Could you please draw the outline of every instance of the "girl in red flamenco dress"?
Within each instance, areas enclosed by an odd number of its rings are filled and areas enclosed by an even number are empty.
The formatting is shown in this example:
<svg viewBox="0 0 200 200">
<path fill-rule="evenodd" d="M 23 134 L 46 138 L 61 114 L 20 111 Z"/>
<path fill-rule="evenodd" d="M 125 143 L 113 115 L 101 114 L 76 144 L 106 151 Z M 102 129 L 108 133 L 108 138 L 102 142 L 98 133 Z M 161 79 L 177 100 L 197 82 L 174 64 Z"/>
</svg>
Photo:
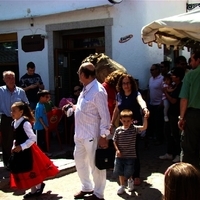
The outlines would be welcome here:
<svg viewBox="0 0 200 200">
<path fill-rule="evenodd" d="M 52 177 L 56 175 L 59 171 L 49 158 L 44 154 L 36 144 L 36 136 L 33 131 L 31 123 L 35 122 L 34 121 L 34 117 L 27 103 L 21 102 L 15 102 L 11 108 L 11 115 L 14 120 L 12 124 L 14 128 L 14 137 L 13 146 L 11 152 L 12 154 L 10 158 L 9 164 L 9 168 L 11 172 L 10 179 L 11 188 L 25 189 L 26 190 L 31 188 L 31 192 L 27 193 L 23 198 L 29 198 L 41 195 L 45 186 L 43 182 L 47 177 Z"/>
</svg>

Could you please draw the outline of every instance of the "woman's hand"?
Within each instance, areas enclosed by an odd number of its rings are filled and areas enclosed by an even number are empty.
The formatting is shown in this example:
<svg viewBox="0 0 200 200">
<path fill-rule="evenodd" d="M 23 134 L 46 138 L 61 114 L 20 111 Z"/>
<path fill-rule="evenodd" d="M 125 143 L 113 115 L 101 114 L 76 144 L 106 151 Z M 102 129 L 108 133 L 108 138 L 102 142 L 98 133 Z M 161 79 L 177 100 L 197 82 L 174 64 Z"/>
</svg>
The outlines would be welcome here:
<svg viewBox="0 0 200 200">
<path fill-rule="evenodd" d="M 142 110 L 145 117 L 148 118 L 150 113 L 148 109 L 146 108 L 145 108 Z"/>
</svg>

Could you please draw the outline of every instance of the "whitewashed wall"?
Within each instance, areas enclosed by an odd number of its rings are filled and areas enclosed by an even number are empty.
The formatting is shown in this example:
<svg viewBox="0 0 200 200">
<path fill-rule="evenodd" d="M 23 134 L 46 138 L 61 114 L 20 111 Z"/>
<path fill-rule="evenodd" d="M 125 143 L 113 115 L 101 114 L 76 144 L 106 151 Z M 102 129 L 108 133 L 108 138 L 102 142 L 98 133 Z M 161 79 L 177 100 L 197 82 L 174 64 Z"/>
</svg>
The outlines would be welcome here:
<svg viewBox="0 0 200 200">
<path fill-rule="evenodd" d="M 49 89 L 49 79 L 48 56 L 54 56 L 52 55 L 48 55 L 47 51 L 48 47 L 48 37 L 45 41 L 45 47 L 42 51 L 26 53 L 21 50 L 21 39 L 24 35 L 39 34 L 46 34 L 45 25 L 50 24 L 70 22 L 95 19 L 112 18 L 114 19 L 114 24 L 112 30 L 112 58 L 126 67 L 129 73 L 139 80 L 140 86 L 142 88 L 146 88 L 150 76 L 149 69 L 151 64 L 163 62 L 163 50 L 156 47 L 158 46 L 149 47 L 142 42 L 141 37 L 141 28 L 154 20 L 161 18 L 166 17 L 185 12 L 186 8 L 186 1 L 168 0 L 159 0 L 155 1 L 145 0 L 141 1 L 137 0 L 125 0 L 120 4 L 109 6 L 100 6 L 103 5 L 112 5 L 105 0 L 96 1 L 98 0 L 89 1 L 79 0 L 69 1 L 65 0 L 61 1 L 56 1 L 50 0 L 47 7 L 43 5 L 48 1 L 42 1 L 36 0 L 34 4 L 30 1 L 23 1 L 24 4 L 16 3 L 19 1 L 15 1 L 15 5 L 9 3 L 10 1 L 5 1 L 7 6 L 7 11 L 4 12 L 4 17 L 8 17 L 15 18 L 16 20 L 2 21 L 2 14 L 0 18 L 0 33 L 6 33 L 17 32 L 19 44 L 19 56 L 20 76 L 26 72 L 26 66 L 27 62 L 32 61 L 36 64 L 36 72 L 42 76 L 46 88 Z M 120 38 L 133 33 L 133 38 L 125 43 L 119 43 Z M 30 17 L 27 16 L 27 8 L 30 8 L 34 21 L 34 26 L 30 27 Z M 48 15 L 46 14 L 55 13 L 63 12 L 55 15 Z M 100 7 L 84 9 L 86 7 L 94 7 L 95 5 Z M 46 16 L 38 17 L 43 12 Z M 68 12 L 70 9 L 77 11 Z M 1 5 L 0 10 L 1 13 L 3 7 Z M 10 10 L 10 15 L 7 14 L 8 10 Z M 17 20 L 17 18 L 21 17 L 23 18 Z M 10 5 L 12 9 L 8 9 Z"/>
</svg>

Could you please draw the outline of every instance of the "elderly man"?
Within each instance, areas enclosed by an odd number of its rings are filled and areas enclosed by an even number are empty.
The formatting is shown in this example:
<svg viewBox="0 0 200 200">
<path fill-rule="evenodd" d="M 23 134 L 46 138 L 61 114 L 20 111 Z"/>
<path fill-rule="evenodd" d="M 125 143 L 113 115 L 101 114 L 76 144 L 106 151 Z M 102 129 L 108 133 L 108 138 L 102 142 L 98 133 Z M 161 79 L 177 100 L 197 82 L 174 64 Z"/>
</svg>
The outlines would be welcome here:
<svg viewBox="0 0 200 200">
<path fill-rule="evenodd" d="M 84 86 L 83 90 L 80 94 L 77 104 L 73 106 L 75 110 L 75 134 L 74 138 L 75 144 L 74 156 L 76 167 L 82 186 L 81 191 L 74 195 L 74 199 L 82 199 L 87 194 L 93 194 L 86 199 L 90 200 L 100 200 L 104 198 L 104 191 L 106 183 L 106 170 L 99 170 L 95 165 L 95 152 L 98 145 L 102 148 L 108 148 L 108 143 L 106 138 L 110 133 L 110 116 L 107 103 L 107 94 L 103 86 L 96 80 L 95 75 L 95 68 L 93 64 L 85 62 L 81 65 L 78 71 L 79 79 Z M 90 176 L 90 172 L 93 177 L 93 182 L 91 181 Z"/>
<path fill-rule="evenodd" d="M 13 128 L 11 127 L 11 123 L 13 120 L 11 116 L 11 107 L 14 102 L 21 101 L 29 103 L 25 93 L 23 89 L 20 88 L 15 85 L 15 73 L 11 71 L 4 71 L 3 74 L 3 79 L 6 85 L 0 87 L 0 113 L 2 113 L 1 124 L 2 142 L 3 162 L 5 167 L 7 166 L 10 155 L 13 142 Z"/>
</svg>

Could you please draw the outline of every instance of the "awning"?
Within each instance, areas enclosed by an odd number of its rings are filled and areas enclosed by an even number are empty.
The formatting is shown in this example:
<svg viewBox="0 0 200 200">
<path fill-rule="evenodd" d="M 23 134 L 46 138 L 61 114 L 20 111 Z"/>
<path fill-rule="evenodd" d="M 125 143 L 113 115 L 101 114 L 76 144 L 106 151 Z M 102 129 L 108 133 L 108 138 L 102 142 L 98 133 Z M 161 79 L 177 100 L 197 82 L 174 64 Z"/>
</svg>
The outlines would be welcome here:
<svg viewBox="0 0 200 200">
<path fill-rule="evenodd" d="M 153 46 L 153 42 L 157 43 L 157 44 L 160 49 L 164 43 L 169 49 L 171 45 L 172 46 L 176 49 L 181 49 L 185 46 L 189 48 L 198 49 L 200 49 L 200 9 L 196 9 L 196 10 L 178 15 L 177 15 L 170 17 L 157 20 L 143 27 L 141 31 L 143 43 L 148 44 L 149 46 Z"/>
</svg>

